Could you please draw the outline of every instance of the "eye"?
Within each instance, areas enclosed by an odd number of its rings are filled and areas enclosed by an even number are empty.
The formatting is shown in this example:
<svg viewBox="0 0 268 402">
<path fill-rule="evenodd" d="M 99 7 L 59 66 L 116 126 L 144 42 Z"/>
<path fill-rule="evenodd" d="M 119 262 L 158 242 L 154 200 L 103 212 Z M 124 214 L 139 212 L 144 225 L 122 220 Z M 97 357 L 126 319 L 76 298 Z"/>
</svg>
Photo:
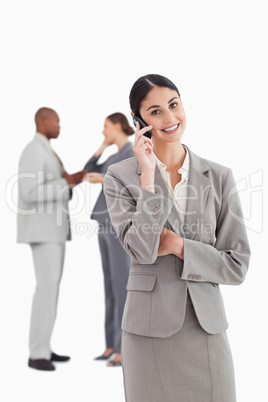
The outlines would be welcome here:
<svg viewBox="0 0 268 402">
<path fill-rule="evenodd" d="M 152 115 L 156 115 L 160 113 L 160 111 L 158 110 L 153 110 L 151 114 Z"/>
<path fill-rule="evenodd" d="M 177 108 L 175 107 L 179 104 L 176 102 L 170 104 L 170 108 Z"/>
</svg>

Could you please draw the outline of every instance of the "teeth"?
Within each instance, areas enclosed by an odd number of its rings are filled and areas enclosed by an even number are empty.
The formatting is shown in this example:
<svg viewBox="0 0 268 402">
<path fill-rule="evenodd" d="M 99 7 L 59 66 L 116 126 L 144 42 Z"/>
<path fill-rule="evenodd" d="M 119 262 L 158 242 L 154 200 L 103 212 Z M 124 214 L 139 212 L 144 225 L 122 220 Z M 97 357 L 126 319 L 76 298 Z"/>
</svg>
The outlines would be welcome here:
<svg viewBox="0 0 268 402">
<path fill-rule="evenodd" d="M 176 125 L 167 129 L 165 129 L 162 131 L 168 132 L 172 131 L 178 127 L 178 124 L 176 124 Z"/>
</svg>

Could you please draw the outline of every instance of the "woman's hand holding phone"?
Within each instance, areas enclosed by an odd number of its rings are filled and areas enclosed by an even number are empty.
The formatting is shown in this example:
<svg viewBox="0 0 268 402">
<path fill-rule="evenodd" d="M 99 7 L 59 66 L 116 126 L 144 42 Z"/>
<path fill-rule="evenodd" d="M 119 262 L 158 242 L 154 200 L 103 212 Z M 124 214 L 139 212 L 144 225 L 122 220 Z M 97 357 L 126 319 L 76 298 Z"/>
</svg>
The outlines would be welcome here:
<svg viewBox="0 0 268 402">
<path fill-rule="evenodd" d="M 155 168 L 156 164 L 155 159 L 153 152 L 153 145 L 152 140 L 143 134 L 154 127 L 148 126 L 141 129 L 138 121 L 136 125 L 137 130 L 135 136 L 133 151 L 137 159 L 141 169 L 142 174 L 141 175 L 141 185 L 143 189 L 154 192 L 154 176 Z"/>
</svg>

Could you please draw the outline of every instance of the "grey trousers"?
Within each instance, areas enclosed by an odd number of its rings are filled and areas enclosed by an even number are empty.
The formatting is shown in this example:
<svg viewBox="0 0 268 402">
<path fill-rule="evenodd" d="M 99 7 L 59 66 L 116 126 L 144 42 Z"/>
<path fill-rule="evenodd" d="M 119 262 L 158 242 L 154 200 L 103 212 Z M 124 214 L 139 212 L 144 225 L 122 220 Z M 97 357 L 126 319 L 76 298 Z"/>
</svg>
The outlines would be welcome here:
<svg viewBox="0 0 268 402">
<path fill-rule="evenodd" d="M 116 353 L 121 353 L 121 339 L 122 335 L 121 324 L 124 306 L 127 292 L 126 287 L 128 279 L 131 262 L 130 256 L 126 253 L 118 239 L 115 230 L 111 224 L 99 224 L 98 239 L 101 255 L 104 278 L 105 300 L 105 328 L 106 348 L 114 348 Z"/>
<path fill-rule="evenodd" d="M 29 342 L 30 358 L 37 359 L 41 358 L 50 359 L 51 353 L 51 349 L 50 342 L 56 317 L 59 291 L 59 287 L 62 275 L 63 269 L 65 250 L 65 243 L 32 243 L 31 246 L 33 257 L 36 281 L 36 287 L 32 302 Z"/>
</svg>

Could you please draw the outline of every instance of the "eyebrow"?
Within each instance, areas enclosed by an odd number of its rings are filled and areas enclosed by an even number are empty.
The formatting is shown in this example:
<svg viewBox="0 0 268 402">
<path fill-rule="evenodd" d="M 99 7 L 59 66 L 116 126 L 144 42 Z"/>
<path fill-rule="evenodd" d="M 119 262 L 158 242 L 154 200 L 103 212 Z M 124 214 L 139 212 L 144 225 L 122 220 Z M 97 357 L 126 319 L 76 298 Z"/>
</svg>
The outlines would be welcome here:
<svg viewBox="0 0 268 402">
<path fill-rule="evenodd" d="M 149 107 L 146 111 L 150 110 L 152 108 L 160 107 L 160 105 L 153 105 Z M 178 99 L 180 98 L 178 97 L 174 97 L 168 101 L 168 104 L 170 104 L 173 100 Z"/>
</svg>

